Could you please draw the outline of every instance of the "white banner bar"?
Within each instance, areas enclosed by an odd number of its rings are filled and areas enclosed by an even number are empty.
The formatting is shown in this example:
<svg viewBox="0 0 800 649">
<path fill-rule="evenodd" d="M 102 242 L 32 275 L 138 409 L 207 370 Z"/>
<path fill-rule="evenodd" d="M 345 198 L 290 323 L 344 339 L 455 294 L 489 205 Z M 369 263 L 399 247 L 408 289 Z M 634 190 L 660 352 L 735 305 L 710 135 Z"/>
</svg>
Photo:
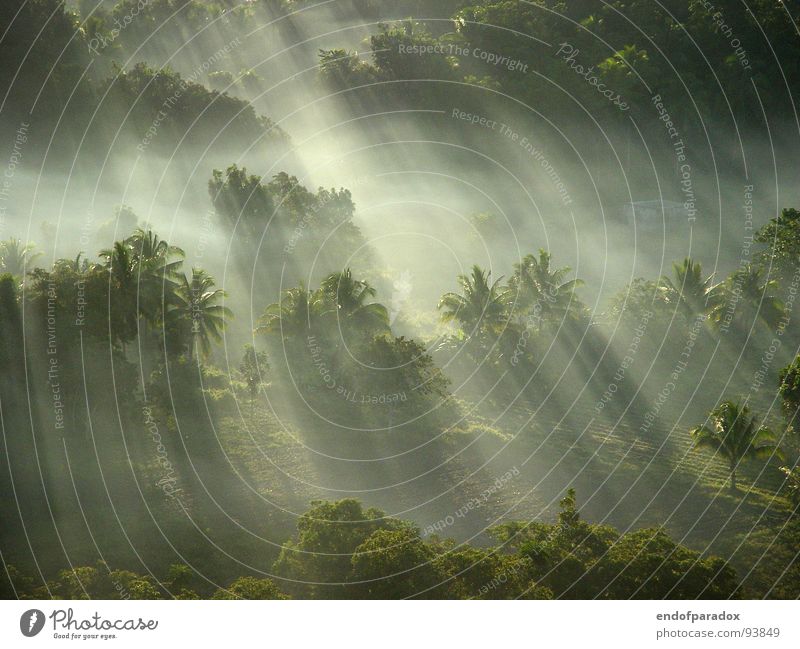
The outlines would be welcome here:
<svg viewBox="0 0 800 649">
<path fill-rule="evenodd" d="M 202 647 L 244 647 L 249 645 L 310 648 L 335 646 L 408 649 L 413 646 L 478 647 L 548 647 L 575 646 L 628 647 L 687 646 L 799 647 L 798 622 L 800 603 L 779 601 L 694 601 L 690 602 L 594 601 L 416 601 L 396 602 L 346 601 L 0 601 L 0 647 L 88 646 L 95 642 L 116 647 L 173 647 L 196 641 Z"/>
</svg>

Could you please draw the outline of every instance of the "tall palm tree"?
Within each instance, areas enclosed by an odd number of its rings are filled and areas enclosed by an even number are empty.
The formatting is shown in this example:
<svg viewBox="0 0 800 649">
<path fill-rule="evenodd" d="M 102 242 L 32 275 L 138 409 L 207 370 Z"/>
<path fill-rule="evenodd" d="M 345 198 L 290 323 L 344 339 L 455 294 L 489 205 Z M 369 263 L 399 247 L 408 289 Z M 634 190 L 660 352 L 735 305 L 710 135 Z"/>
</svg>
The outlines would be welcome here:
<svg viewBox="0 0 800 649">
<path fill-rule="evenodd" d="M 514 271 L 509 281 L 509 301 L 513 299 L 516 303 L 515 309 L 521 320 L 536 311 L 541 323 L 559 323 L 568 317 L 579 319 L 584 311 L 584 306 L 575 294 L 576 289 L 584 285 L 583 280 L 576 278 L 569 280 L 565 279 L 571 271 L 570 267 L 551 268 L 551 254 L 540 248 L 538 258 L 532 254 L 525 255 L 521 263 L 514 264 Z"/>
<path fill-rule="evenodd" d="M 353 331 L 375 334 L 388 331 L 389 327 L 389 316 L 385 305 L 368 301 L 376 295 L 376 291 L 366 280 L 358 280 L 353 277 L 350 269 L 346 267 L 343 271 L 331 274 L 323 280 L 320 289 L 322 295 L 333 312 L 328 314 L 337 316 L 340 330 L 346 333 Z"/>
<path fill-rule="evenodd" d="M 737 489 L 736 471 L 740 463 L 747 459 L 762 458 L 774 456 L 780 457 L 780 451 L 776 445 L 773 433 L 766 426 L 759 426 L 747 407 L 731 401 L 727 401 L 722 403 L 709 414 L 710 426 L 704 425 L 691 428 L 690 433 L 694 440 L 694 448 L 710 448 L 728 461 L 730 474 L 730 488 L 734 493 Z"/>
<path fill-rule="evenodd" d="M 499 287 L 502 277 L 490 284 L 491 272 L 485 271 L 475 264 L 470 275 L 458 275 L 458 282 L 462 290 L 461 294 L 452 292 L 444 294 L 436 307 L 443 312 L 441 318 L 444 323 L 457 322 L 466 335 L 480 339 L 487 335 L 494 336 L 499 334 L 508 321 L 508 292 Z"/>
<path fill-rule="evenodd" d="M 702 275 L 702 265 L 687 256 L 681 263 L 673 262 L 673 278 L 663 277 L 660 284 L 665 288 L 670 299 L 676 300 L 686 317 L 691 320 L 698 316 L 707 314 L 719 300 L 719 287 L 713 283 L 713 274 L 704 279 Z"/>
<path fill-rule="evenodd" d="M 178 302 L 170 311 L 170 317 L 178 319 L 189 326 L 188 332 L 190 337 L 189 358 L 192 358 L 193 350 L 196 346 L 201 357 L 207 357 L 210 352 L 212 340 L 219 342 L 227 319 L 232 318 L 233 314 L 229 308 L 218 303 L 226 294 L 224 290 L 215 288 L 214 278 L 201 269 L 193 268 L 191 280 L 184 276 L 183 282 L 176 293 Z"/>
<path fill-rule="evenodd" d="M 0 272 L 6 272 L 16 277 L 23 276 L 28 268 L 32 271 L 34 260 L 42 254 L 35 251 L 35 243 L 22 244 L 18 239 L 11 238 L 0 243 Z"/>
<path fill-rule="evenodd" d="M 762 268 L 749 264 L 731 274 L 720 288 L 720 297 L 713 306 L 712 319 L 716 327 L 723 329 L 730 327 L 746 334 L 756 323 L 763 323 L 770 327 L 777 325 L 784 313 L 784 304 L 778 296 L 779 291 L 777 281 L 764 279 Z"/>
</svg>

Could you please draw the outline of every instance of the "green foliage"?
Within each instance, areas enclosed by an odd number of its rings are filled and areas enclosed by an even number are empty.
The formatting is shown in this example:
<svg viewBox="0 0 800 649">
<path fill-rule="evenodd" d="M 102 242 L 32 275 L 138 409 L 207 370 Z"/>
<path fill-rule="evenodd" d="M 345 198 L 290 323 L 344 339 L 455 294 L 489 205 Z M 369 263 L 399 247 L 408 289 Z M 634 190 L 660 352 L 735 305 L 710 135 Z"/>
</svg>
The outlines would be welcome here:
<svg viewBox="0 0 800 649">
<path fill-rule="evenodd" d="M 468 89 L 444 83 L 423 90 L 407 80 L 430 79 L 458 82 L 490 88 L 544 112 L 599 115 L 623 126 L 626 112 L 618 109 L 597 89 L 598 84 L 619 94 L 627 105 L 644 110 L 654 94 L 675 99 L 671 114 L 686 132 L 703 132 L 698 113 L 706 120 L 733 113 L 736 120 L 758 119 L 759 109 L 750 99 L 751 78 L 760 92 L 770 95 L 763 105 L 768 114 L 780 114 L 792 109 L 785 93 L 768 92 L 770 87 L 795 88 L 799 70 L 777 71 L 771 60 L 797 60 L 800 46 L 793 27 L 799 12 L 772 0 L 757 0 L 751 11 L 731 0 L 714 3 L 672 1 L 656 6 L 645 0 L 620 0 L 599 4 L 586 2 L 500 1 L 437 3 L 443 12 L 454 11 L 455 35 L 444 29 L 441 36 L 433 36 L 412 19 L 381 26 L 371 40 L 374 65 L 367 66 L 342 50 L 322 51 L 322 78 L 340 88 L 362 86 L 375 78 L 399 83 L 376 92 L 365 91 L 373 101 L 397 103 L 411 96 L 422 102 L 444 91 L 456 105 L 463 105 L 471 99 Z M 569 44 L 576 55 L 575 63 L 597 80 L 589 83 L 582 74 L 572 74 L 560 55 L 554 56 L 542 43 Z M 518 67 L 494 64 L 475 56 L 474 52 L 495 53 L 526 67 L 523 73 Z M 403 54 L 401 47 L 437 47 L 426 54 Z M 773 54 L 763 32 L 779 43 Z M 558 78 L 558 91 L 547 81 Z M 702 57 L 697 54 L 697 43 L 702 44 Z"/>
<path fill-rule="evenodd" d="M 560 502 L 559 522 L 554 526 L 538 523 L 506 523 L 492 530 L 495 537 L 508 547 L 516 548 L 530 561 L 532 578 L 550 589 L 556 597 L 616 599 L 627 598 L 654 599 L 663 597 L 682 599 L 731 597 L 739 587 L 733 571 L 723 560 L 713 557 L 703 559 L 699 553 L 674 543 L 662 530 L 642 529 L 622 535 L 609 526 L 594 525 L 582 521 L 576 508 L 574 489 Z"/>
<path fill-rule="evenodd" d="M 352 579 L 356 585 L 355 591 L 361 599 L 403 599 L 418 596 L 428 599 L 436 597 L 436 590 L 443 580 L 444 574 L 434 560 L 436 555 L 434 548 L 422 541 L 416 528 L 407 527 L 394 530 L 377 530 L 355 549 L 352 558 Z"/>
<path fill-rule="evenodd" d="M 699 553 L 677 544 L 661 529 L 641 529 L 625 534 L 612 545 L 597 570 L 601 579 L 607 579 L 608 587 L 603 589 L 603 596 L 612 599 L 675 599 L 679 600 L 700 599 L 724 599 L 738 596 L 738 584 L 734 570 L 722 559 L 717 557 L 704 557 Z"/>
<path fill-rule="evenodd" d="M 3 87 L 9 90 L 2 109 L 10 124 L 23 122 L 31 124 L 30 157 L 47 151 L 49 157 L 72 159 L 77 138 L 89 155 L 102 151 L 105 157 L 113 140 L 113 151 L 122 154 L 174 151 L 179 144 L 192 150 L 250 146 L 257 137 L 256 147 L 284 147 L 287 135 L 268 118 L 257 114 L 250 102 L 206 89 L 197 66 L 199 52 L 215 51 L 214 64 L 236 65 L 236 40 L 255 16 L 249 5 L 226 10 L 225 19 L 217 20 L 225 10 L 218 2 L 187 2 L 183 0 L 122 0 L 111 8 L 81 6 L 82 20 L 69 9 L 69 4 L 53 0 L 34 0 L 20 5 L 5 3 L 0 13 L 0 24 L 6 36 L 0 44 L 2 59 L 12 62 L 0 76 Z M 194 70 L 186 79 L 171 69 L 156 70 L 141 61 L 124 70 L 116 62 L 161 56 L 160 42 L 188 43 L 169 59 L 180 67 Z M 244 75 L 242 85 L 252 88 L 253 74 Z M 227 49 L 218 53 L 220 42 L 227 43 Z M 44 134 L 56 133 L 52 141 Z M 207 30 L 213 20 L 216 30 Z"/>
<path fill-rule="evenodd" d="M 269 264 L 279 258 L 287 262 L 287 281 L 298 281 L 306 276 L 297 265 L 297 260 L 316 257 L 324 268 L 340 268 L 364 242 L 359 229 L 353 222 L 355 208 L 350 191 L 346 189 L 319 188 L 315 194 L 302 185 L 297 178 L 282 172 L 277 174 L 268 182 L 263 182 L 261 177 L 248 174 L 246 169 L 233 165 L 224 171 L 214 170 L 208 185 L 209 194 L 217 216 L 233 237 L 238 259 L 243 271 L 251 272 L 254 266 L 264 271 L 266 293 L 277 292 L 277 283 L 273 284 L 273 273 Z"/>
<path fill-rule="evenodd" d="M 643 321 L 645 314 L 651 314 L 650 318 L 657 321 L 663 326 L 667 326 L 675 314 L 675 308 L 670 299 L 670 294 L 664 287 L 662 282 L 639 277 L 633 280 L 611 298 L 607 312 L 608 318 L 612 321 L 622 320 L 631 325 L 635 325 Z"/>
<path fill-rule="evenodd" d="M 382 335 L 375 337 L 364 346 L 364 357 L 369 358 L 372 366 L 379 368 L 383 371 L 369 377 L 369 383 L 380 393 L 388 394 L 400 390 L 444 398 L 448 396 L 449 379 L 436 365 L 421 343 L 401 337 L 397 338 Z"/>
<path fill-rule="evenodd" d="M 592 525 L 582 521 L 576 507 L 575 492 L 571 488 L 560 504 L 561 508 L 556 526 L 536 522 L 528 523 L 513 522 L 501 525 L 490 531 L 503 544 L 517 549 L 522 556 L 527 558 L 531 566 L 531 575 L 558 597 L 585 598 L 596 596 L 604 584 L 588 571 L 599 562 L 618 537 L 618 533 L 611 527 Z"/>
<path fill-rule="evenodd" d="M 36 598 L 76 600 L 101 599 L 128 599 L 139 600 L 162 599 L 165 595 L 150 576 L 143 576 L 127 570 L 112 570 L 102 561 L 95 566 L 77 566 L 68 570 L 62 570 L 56 579 L 25 593 Z"/>
<path fill-rule="evenodd" d="M 440 570 L 447 577 L 440 590 L 446 589 L 446 596 L 455 599 L 473 599 L 486 600 L 509 599 L 553 599 L 552 590 L 533 582 L 533 567 L 528 557 L 516 554 L 508 555 L 495 548 L 481 548 L 463 545 L 457 546 L 454 541 L 433 542 L 438 554 L 436 560 Z"/>
<path fill-rule="evenodd" d="M 204 581 L 186 565 L 176 563 L 170 567 L 165 578 L 161 581 L 162 589 L 154 578 L 123 569 L 112 570 L 102 561 L 95 566 L 80 566 L 59 572 L 57 578 L 42 586 L 35 586 L 32 580 L 22 575 L 11 565 L 8 569 L 16 594 L 22 598 L 78 600 L 95 599 L 124 600 L 152 600 L 161 599 L 192 600 L 201 598 L 197 591 L 201 589 Z M 281 600 L 289 598 L 281 592 L 273 580 L 244 576 L 234 579 L 227 587 L 217 589 L 209 598 L 216 600 L 250 599 L 255 600 Z"/>
<path fill-rule="evenodd" d="M 256 138 L 261 145 L 284 142 L 285 134 L 268 119 L 257 115 L 252 106 L 246 101 L 207 89 L 194 81 L 183 79 L 180 74 L 168 69 L 155 70 L 143 63 L 138 63 L 128 70 L 120 70 L 97 90 L 102 93 L 108 92 L 108 99 L 112 104 L 131 107 L 130 122 L 139 134 L 147 134 L 155 122 L 158 131 L 146 137 L 140 146 L 145 150 L 151 147 L 172 151 L 181 140 L 195 144 L 212 145 L 215 140 L 226 142 L 242 142 Z"/>
<path fill-rule="evenodd" d="M 368 86 L 376 82 L 377 78 L 373 67 L 360 59 L 357 53 L 343 49 L 319 50 L 320 68 L 319 77 L 321 82 L 325 87 L 340 88 L 353 88 L 363 86 Z"/>
<path fill-rule="evenodd" d="M 319 583 L 309 592 L 318 597 L 324 592 L 350 597 L 386 599 L 411 598 L 507 599 L 516 598 L 633 598 L 719 599 L 738 595 L 739 584 L 729 564 L 716 557 L 703 557 L 698 553 L 675 543 L 661 529 L 641 529 L 621 535 L 611 527 L 583 522 L 577 510 L 574 489 L 564 497 L 556 524 L 536 522 L 507 522 L 490 530 L 501 545 L 493 548 L 476 548 L 437 539 L 423 542 L 415 525 L 386 518 L 376 509 L 366 513 L 356 501 L 348 500 L 335 503 L 317 503 L 299 520 L 297 540 L 286 544 L 276 567 L 286 571 L 285 576 L 311 582 L 340 582 L 338 590 L 321 590 Z"/>
<path fill-rule="evenodd" d="M 436 53 L 420 56 L 410 56 L 416 47 L 424 52 L 425 48 L 438 44 L 422 24 L 407 20 L 400 26 L 378 25 L 379 33 L 371 37 L 370 42 L 374 61 L 380 80 L 444 79 L 453 78 L 451 65 L 443 54 Z"/>
<path fill-rule="evenodd" d="M 365 599 L 432 598 L 492 599 L 517 597 L 548 598 L 550 592 L 530 582 L 530 571 L 525 558 L 505 555 L 493 550 L 463 546 L 456 547 L 454 542 L 435 539 L 429 543 L 420 538 L 418 529 L 410 523 L 387 518 L 378 510 L 364 510 L 357 501 L 346 500 L 333 503 L 314 503 L 312 509 L 299 520 L 297 540 L 286 544 L 276 565 L 288 576 L 317 584 L 311 589 L 302 591 L 313 596 L 345 596 Z M 323 588 L 322 584 L 340 581 L 338 589 Z"/>
<path fill-rule="evenodd" d="M 153 231 L 137 229 L 131 236 L 99 254 L 104 263 L 90 263 L 79 256 L 74 260 L 57 260 L 51 272 L 37 268 L 30 271 L 30 301 L 42 318 L 55 315 L 63 335 L 73 337 L 83 332 L 98 340 L 124 346 L 139 335 L 159 337 L 159 346 L 174 358 L 187 351 L 191 354 L 196 344 L 204 358 L 210 353 L 212 341 L 219 341 L 226 320 L 232 316 L 230 309 L 218 303 L 224 296 L 224 291 L 214 288 L 214 279 L 200 269 L 193 269 L 190 279 L 181 273 L 184 251 L 160 239 Z"/>
<path fill-rule="evenodd" d="M 447 399 L 449 381 L 419 342 L 391 335 L 387 308 L 371 299 L 378 294 L 368 281 L 354 278 L 351 269 L 347 268 L 323 279 L 319 289 L 311 291 L 302 286 L 284 291 L 279 302 L 267 306 L 255 332 L 265 335 L 273 350 L 274 370 L 284 380 L 304 388 L 304 401 L 332 412 L 340 411 L 352 421 L 353 417 L 363 417 L 366 424 L 391 427 L 399 410 L 398 419 L 422 413 L 436 400 Z"/>
</svg>

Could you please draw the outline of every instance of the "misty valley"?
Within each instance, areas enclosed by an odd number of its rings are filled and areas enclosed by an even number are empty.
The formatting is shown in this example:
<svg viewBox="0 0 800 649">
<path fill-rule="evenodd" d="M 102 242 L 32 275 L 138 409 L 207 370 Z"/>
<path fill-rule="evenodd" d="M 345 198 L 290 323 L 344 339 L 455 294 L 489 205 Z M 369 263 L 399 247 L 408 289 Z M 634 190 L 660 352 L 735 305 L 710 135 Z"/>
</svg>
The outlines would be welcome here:
<svg viewBox="0 0 800 649">
<path fill-rule="evenodd" d="M 797 599 L 800 595 L 800 143 L 800 5 L 774 0 L 533 0 L 6 0 L 0 7 L 0 425 L 0 591 L 4 599 L 603 599 Z"/>
</svg>

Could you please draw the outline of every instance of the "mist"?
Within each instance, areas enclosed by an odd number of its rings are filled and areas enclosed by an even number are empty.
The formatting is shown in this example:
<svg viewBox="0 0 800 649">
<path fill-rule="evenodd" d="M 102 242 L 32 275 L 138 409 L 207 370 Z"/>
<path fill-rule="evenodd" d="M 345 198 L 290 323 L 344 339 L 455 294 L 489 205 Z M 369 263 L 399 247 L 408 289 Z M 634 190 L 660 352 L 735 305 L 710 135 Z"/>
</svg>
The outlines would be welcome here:
<svg viewBox="0 0 800 649">
<path fill-rule="evenodd" d="M 790 596 L 797 563 L 781 550 L 769 562 L 754 558 L 772 543 L 791 545 L 771 524 L 796 523 L 797 397 L 791 389 L 800 339 L 796 325 L 798 157 L 796 10 L 762 5 L 754 15 L 722 0 L 724 25 L 704 8 L 683 3 L 549 3 L 175 0 L 12 3 L 1 11 L 5 60 L 0 123 L 6 162 L 0 196 L 1 401 L 5 447 L 2 560 L 26 577 L 8 578 L 7 592 L 70 597 L 63 572 L 74 566 L 134 571 L 160 596 L 230 594 L 243 574 L 269 581 L 268 592 L 302 598 L 423 596 L 452 581 L 443 597 L 474 596 L 456 568 L 398 587 L 393 571 L 358 573 L 365 546 L 406 527 L 432 558 L 470 549 L 488 556 L 523 556 L 578 504 L 583 523 L 613 527 L 618 539 L 656 527 L 681 549 L 731 565 L 731 591 L 749 597 Z M 771 430 L 769 452 L 730 460 L 699 439 L 731 409 Z M 535 592 L 555 597 L 595 597 L 608 583 L 556 581 L 549 566 L 533 570 L 509 597 Z M 365 528 L 339 545 L 315 548 L 303 534 L 317 521 Z M 703 583 L 720 597 L 731 595 L 714 577 Z M 364 590 L 370 578 L 389 590 Z M 316 556 L 346 555 L 341 565 Z"/>
</svg>

